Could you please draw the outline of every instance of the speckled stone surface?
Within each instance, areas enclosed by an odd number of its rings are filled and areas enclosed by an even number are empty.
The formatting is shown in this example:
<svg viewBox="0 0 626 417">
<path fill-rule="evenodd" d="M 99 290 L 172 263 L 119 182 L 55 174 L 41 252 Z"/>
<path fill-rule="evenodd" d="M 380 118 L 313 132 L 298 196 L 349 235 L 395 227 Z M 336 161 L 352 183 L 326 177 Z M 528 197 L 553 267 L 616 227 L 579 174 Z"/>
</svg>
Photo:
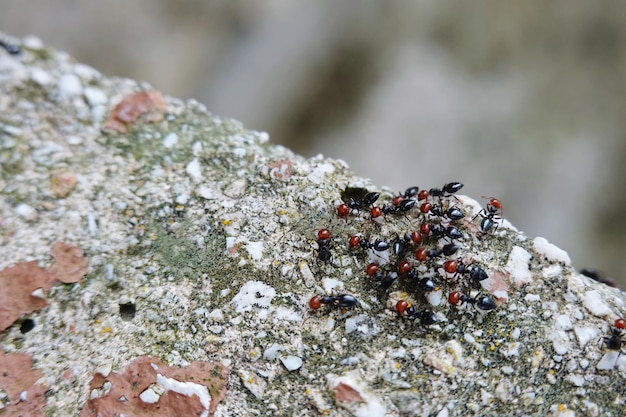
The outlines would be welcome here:
<svg viewBox="0 0 626 417">
<path fill-rule="evenodd" d="M 463 234 L 459 253 L 449 257 L 482 266 L 489 278 L 475 285 L 441 270 L 442 257 L 414 264 L 417 275 L 434 279 L 439 285 L 426 295 L 401 278 L 385 291 L 363 271 L 372 258 L 391 271 L 399 257 L 390 252 L 348 247 L 348 238 L 354 234 L 391 241 L 427 221 L 451 223 L 422 213 L 391 214 L 372 221 L 366 209 L 340 219 L 336 211 L 347 186 L 381 192 L 380 205 L 399 193 L 353 176 L 344 162 L 319 156 L 308 160 L 270 143 L 268 134 L 245 129 L 239 122 L 210 114 L 200 103 L 164 97 L 162 110 L 122 124 L 109 124 L 121 101 L 139 92 L 157 93 L 154 87 L 130 80 L 109 78 L 32 38 L 24 41 L 22 55 L 0 54 L 0 269 L 35 259 L 44 268 L 52 264 L 50 250 L 57 241 L 82 248 L 90 267 L 80 283 L 56 285 L 44 295 L 47 307 L 23 316 L 0 335 L 0 348 L 5 352 L 31 355 L 33 368 L 43 372 L 47 415 L 72 416 L 84 408 L 87 400 L 102 394 L 88 388 L 93 375 L 121 371 L 138 356 L 158 357 L 170 366 L 184 366 L 194 362 L 216 362 L 230 369 L 225 399 L 216 407 L 215 416 L 289 415 L 384 416 L 550 415 L 557 416 L 621 416 L 626 408 L 626 356 L 606 347 L 617 317 L 626 317 L 625 293 L 575 273 L 567 254 L 542 238 L 527 238 L 505 220 L 497 220 L 498 230 L 480 232 L 481 204 L 466 196 L 444 197 L 442 204 L 458 206 L 466 217 L 457 223 Z M 469 303 L 451 307 L 446 300 L 452 290 L 491 296 L 498 306 L 491 312 L 480 311 Z M 308 303 L 313 294 L 331 295 L 352 293 L 360 302 L 353 310 L 326 305 L 313 312 Z M 420 311 L 431 310 L 438 320 L 432 326 L 397 314 L 393 306 L 404 299 Z M 318 260 L 317 230 L 331 230 L 330 262 Z M 168 386 L 146 389 L 142 398 L 152 402 Z M 34 329 L 24 333 L 19 329 L 26 318 L 35 321 Z M 445 244 L 434 239 L 432 247 Z"/>
</svg>

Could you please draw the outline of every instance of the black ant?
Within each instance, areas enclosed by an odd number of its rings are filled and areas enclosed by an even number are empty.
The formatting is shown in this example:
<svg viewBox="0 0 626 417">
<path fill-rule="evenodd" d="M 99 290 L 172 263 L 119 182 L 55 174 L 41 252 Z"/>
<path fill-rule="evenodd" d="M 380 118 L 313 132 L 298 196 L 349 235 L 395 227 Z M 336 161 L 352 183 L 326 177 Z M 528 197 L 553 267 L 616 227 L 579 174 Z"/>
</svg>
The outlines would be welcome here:
<svg viewBox="0 0 626 417">
<path fill-rule="evenodd" d="M 478 294 L 473 298 L 462 293 L 457 291 L 449 293 L 448 302 L 452 305 L 458 306 L 464 304 L 472 304 L 477 308 L 481 310 L 487 311 L 494 310 L 496 306 L 495 302 L 490 296 L 482 294 Z"/>
<path fill-rule="evenodd" d="M 21 48 L 17 45 L 10 42 L 6 37 L 2 37 L 0 40 L 0 47 L 4 48 L 8 53 L 12 55 L 16 55 L 20 54 L 21 50 Z"/>
<path fill-rule="evenodd" d="M 502 205 L 501 201 L 495 198 L 490 198 L 489 204 L 488 202 L 485 209 L 483 209 L 473 217 L 472 221 L 473 220 L 480 215 L 482 218 L 480 224 L 480 228 L 483 233 L 489 232 L 493 228 L 494 233 L 496 231 L 499 225 L 495 220 L 501 219 L 499 214 L 502 209 Z"/>
<path fill-rule="evenodd" d="M 408 245 L 412 242 L 411 236 L 407 233 L 406 232 L 403 238 L 396 237 L 393 242 L 392 245 L 392 250 L 394 254 L 399 256 L 403 254 L 407 249 Z"/>
<path fill-rule="evenodd" d="M 460 190 L 465 184 L 458 182 L 451 182 L 444 185 L 441 189 L 437 188 L 431 188 L 428 192 L 430 196 L 440 198 L 450 196 L 454 194 Z"/>
<path fill-rule="evenodd" d="M 318 238 L 317 240 L 318 246 L 317 253 L 318 251 L 318 259 L 323 262 L 327 262 L 332 259 L 332 255 L 330 251 L 330 242 L 331 234 L 328 229 L 320 229 L 317 234 Z"/>
<path fill-rule="evenodd" d="M 380 193 L 376 192 L 371 192 L 366 194 L 358 201 L 351 197 L 346 203 L 349 208 L 355 210 L 360 210 L 366 208 L 370 206 L 378 200 Z"/>
<path fill-rule="evenodd" d="M 309 301 L 309 308 L 316 310 L 320 308 L 322 304 L 326 305 L 330 305 L 334 307 L 341 308 L 349 309 L 353 308 L 358 304 L 358 300 L 353 295 L 347 294 L 341 294 L 337 296 L 330 296 L 326 295 L 324 296 L 316 295 L 312 297 Z"/>
<path fill-rule="evenodd" d="M 445 216 L 451 220 L 460 220 L 464 218 L 464 215 L 462 211 L 458 208 L 454 206 L 449 208 L 445 211 Z"/>
</svg>

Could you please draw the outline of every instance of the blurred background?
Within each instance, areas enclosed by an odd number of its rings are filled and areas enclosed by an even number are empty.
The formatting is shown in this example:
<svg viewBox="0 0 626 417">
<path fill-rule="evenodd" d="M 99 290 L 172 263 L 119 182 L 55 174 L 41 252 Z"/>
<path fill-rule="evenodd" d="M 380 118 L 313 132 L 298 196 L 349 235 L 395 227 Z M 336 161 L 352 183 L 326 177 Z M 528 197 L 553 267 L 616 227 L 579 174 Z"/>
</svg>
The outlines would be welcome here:
<svg viewBox="0 0 626 417">
<path fill-rule="evenodd" d="M 467 184 L 461 192 L 480 200 L 482 196 L 495 196 L 503 200 L 505 217 L 530 236 L 542 236 L 568 251 L 576 268 L 592 267 L 603 271 L 626 287 L 624 261 L 626 242 L 624 179 L 626 174 L 626 2 L 562 0 L 552 1 L 417 1 L 319 0 L 307 3 L 293 0 L 222 1 L 180 0 L 85 0 L 3 0 L 0 10 L 0 30 L 18 36 L 33 34 L 106 74 L 145 80 L 165 94 L 202 101 L 215 114 L 237 118 L 250 128 L 269 132 L 272 140 L 308 157 L 319 153 L 347 161 L 355 173 L 401 191 L 415 184 L 427 189 L 455 180 Z"/>
</svg>

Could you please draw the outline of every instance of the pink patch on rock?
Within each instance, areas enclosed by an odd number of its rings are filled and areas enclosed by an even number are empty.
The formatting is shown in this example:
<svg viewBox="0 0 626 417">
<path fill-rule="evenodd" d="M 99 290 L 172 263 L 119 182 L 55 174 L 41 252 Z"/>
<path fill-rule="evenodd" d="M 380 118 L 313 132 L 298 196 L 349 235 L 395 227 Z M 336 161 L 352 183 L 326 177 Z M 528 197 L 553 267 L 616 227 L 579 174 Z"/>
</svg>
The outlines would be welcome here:
<svg viewBox="0 0 626 417">
<path fill-rule="evenodd" d="M 336 398 L 339 401 L 351 403 L 356 402 L 363 402 L 364 400 L 358 391 L 346 383 L 341 382 L 336 385 L 334 389 Z"/>
<path fill-rule="evenodd" d="M 182 368 L 174 366 L 169 367 L 157 357 L 139 357 L 131 362 L 122 373 L 111 373 L 105 377 L 99 373 L 95 374 L 90 384 L 89 391 L 102 389 L 107 380 L 111 385 L 110 390 L 104 395 L 88 400 L 86 406 L 81 410 L 80 417 L 84 417 L 130 415 L 138 417 L 162 417 L 175 415 L 194 416 L 213 415 L 217 406 L 224 398 L 226 394 L 226 384 L 230 369 L 219 363 L 197 362 L 192 362 L 189 366 Z M 162 394 L 156 402 L 145 402 L 139 397 L 146 389 L 157 382 L 157 374 L 182 382 L 190 382 L 205 386 L 211 397 L 208 411 L 195 393 L 190 396 L 169 390 Z"/>
<path fill-rule="evenodd" d="M 281 160 L 268 164 L 269 171 L 269 175 L 274 178 L 279 180 L 288 181 L 292 175 L 292 164 L 290 160 Z"/>
<path fill-rule="evenodd" d="M 86 274 L 88 261 L 84 257 L 80 248 L 59 242 L 52 248 L 51 253 L 56 262 L 48 269 L 41 268 L 36 261 L 22 262 L 0 271 L 0 331 L 6 330 L 22 315 L 41 309 L 47 305 L 47 300 L 31 295 L 35 290 L 41 289 L 47 293 L 55 282 L 74 283 L 79 282 Z"/>
<path fill-rule="evenodd" d="M 0 349 L 0 389 L 4 390 L 8 396 L 8 405 L 5 406 L 0 413 L 3 416 L 26 416 L 37 417 L 45 415 L 44 410 L 46 404 L 45 393 L 48 387 L 41 383 L 37 383 L 43 376 L 42 371 L 32 369 L 32 360 L 30 356 L 25 354 L 6 354 Z M 22 393 L 25 393 L 25 401 L 21 400 Z"/>
</svg>

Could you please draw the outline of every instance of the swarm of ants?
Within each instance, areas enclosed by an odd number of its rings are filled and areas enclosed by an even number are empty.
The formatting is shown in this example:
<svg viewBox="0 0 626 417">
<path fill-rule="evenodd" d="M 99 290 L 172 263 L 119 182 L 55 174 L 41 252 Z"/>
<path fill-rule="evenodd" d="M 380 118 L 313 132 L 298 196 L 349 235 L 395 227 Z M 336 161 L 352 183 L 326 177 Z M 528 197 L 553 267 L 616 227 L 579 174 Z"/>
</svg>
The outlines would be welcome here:
<svg viewBox="0 0 626 417">
<path fill-rule="evenodd" d="M 500 200 L 490 197 L 485 207 L 470 220 L 457 202 L 459 198 L 454 195 L 464 186 L 461 182 L 449 182 L 439 188 L 421 189 L 414 185 L 399 194 L 381 198 L 380 192 L 371 192 L 364 189 L 347 189 L 342 196 L 342 202 L 335 208 L 338 219 L 357 225 L 362 222 L 368 226 L 362 228 L 367 232 L 351 234 L 338 240 L 345 242 L 345 248 L 350 254 L 362 258 L 366 266 L 363 272 L 367 280 L 381 292 L 387 292 L 395 286 L 402 286 L 399 298 L 393 300 L 391 308 L 402 318 L 416 320 L 423 325 L 430 325 L 437 322 L 437 315 L 426 300 L 430 293 L 448 291 L 447 301 L 451 307 L 463 309 L 472 308 L 485 313 L 496 309 L 495 299 L 481 291 L 481 282 L 489 277 L 482 266 L 463 255 L 463 241 L 469 238 L 470 233 L 481 237 L 498 229 L 502 208 Z M 314 295 L 309 302 L 310 309 L 319 310 L 324 304 L 330 308 L 352 309 L 359 305 L 356 297 L 349 294 L 333 295 Z M 320 262 L 329 263 L 333 258 L 333 234 L 329 228 L 323 228 L 317 231 L 317 257 Z M 393 236 L 381 236 L 381 224 L 390 217 L 403 228 Z M 373 232 L 378 232 L 378 237 L 372 237 Z"/>
<path fill-rule="evenodd" d="M 317 231 L 317 257 L 319 262 L 331 263 L 333 259 L 333 244 L 339 242 L 348 253 L 361 258 L 366 266 L 363 271 L 364 277 L 384 295 L 395 286 L 402 289 L 387 294 L 387 307 L 404 319 L 413 320 L 424 326 L 435 324 L 439 319 L 428 300 L 429 295 L 435 292 L 447 294 L 447 302 L 450 309 L 461 310 L 473 309 L 485 314 L 497 309 L 497 304 L 491 295 L 483 292 L 481 283 L 489 278 L 489 273 L 464 250 L 464 242 L 472 238 L 482 239 L 485 235 L 496 233 L 501 222 L 503 205 L 499 199 L 492 197 L 483 197 L 488 200 L 484 207 L 471 217 L 467 216 L 462 207 L 456 203 L 460 199 L 455 195 L 464 185 L 459 182 L 449 182 L 438 188 L 422 189 L 412 186 L 381 203 L 381 193 L 359 189 L 347 189 L 336 209 L 336 214 L 339 219 L 354 225 L 365 224 L 366 233 L 356 233 L 333 240 L 333 234 L 329 228 L 323 228 Z M 359 302 L 355 296 L 346 293 L 335 295 L 314 295 L 309 302 L 311 310 L 318 310 L 323 307 L 349 310 L 358 306 Z M 615 322 L 610 335 L 603 337 L 601 347 L 618 352 L 626 345 L 626 320 L 619 318 Z M 390 216 L 403 229 L 394 231 L 395 236 L 383 236 L 381 225 Z"/>
</svg>

